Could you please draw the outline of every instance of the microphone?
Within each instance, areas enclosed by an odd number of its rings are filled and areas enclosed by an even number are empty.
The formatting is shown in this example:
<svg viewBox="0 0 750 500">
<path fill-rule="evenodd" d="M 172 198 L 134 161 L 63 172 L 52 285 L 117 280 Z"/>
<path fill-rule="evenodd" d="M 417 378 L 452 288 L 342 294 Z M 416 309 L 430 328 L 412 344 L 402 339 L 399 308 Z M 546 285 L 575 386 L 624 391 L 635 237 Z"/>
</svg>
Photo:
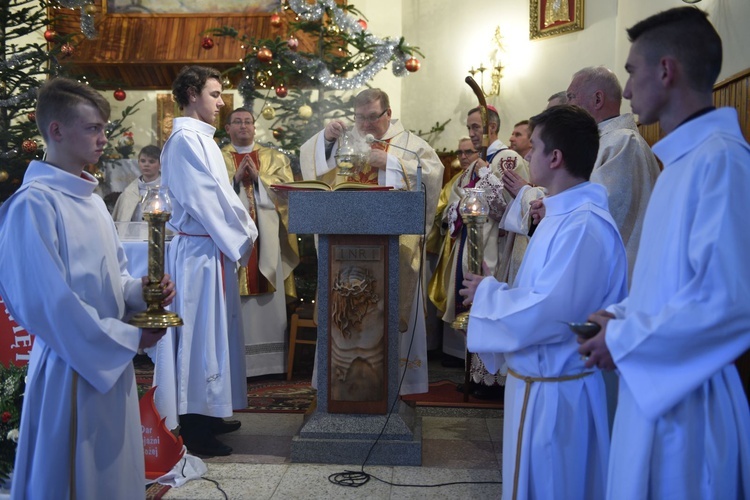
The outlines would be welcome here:
<svg viewBox="0 0 750 500">
<path fill-rule="evenodd" d="M 376 138 L 371 134 L 366 134 L 364 138 L 366 143 L 369 145 L 375 142 L 386 144 L 391 147 L 393 147 L 410 153 L 414 155 L 417 161 L 417 173 L 416 177 L 417 185 L 415 191 L 422 191 L 422 166 L 420 158 L 417 152 L 405 148 Z"/>
</svg>

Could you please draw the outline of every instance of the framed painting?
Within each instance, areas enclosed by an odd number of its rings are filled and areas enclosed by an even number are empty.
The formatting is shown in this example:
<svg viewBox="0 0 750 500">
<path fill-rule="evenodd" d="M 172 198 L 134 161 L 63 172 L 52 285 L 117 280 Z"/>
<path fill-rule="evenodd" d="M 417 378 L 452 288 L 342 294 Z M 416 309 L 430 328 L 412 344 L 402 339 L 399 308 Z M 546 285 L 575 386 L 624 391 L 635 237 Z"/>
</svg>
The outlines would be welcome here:
<svg viewBox="0 0 750 500">
<path fill-rule="evenodd" d="M 182 115 L 171 93 L 159 93 L 156 95 L 157 101 L 156 126 L 158 146 L 162 148 L 172 131 L 173 119 Z M 222 93 L 222 99 L 225 105 L 222 107 L 216 121 L 212 126 L 223 130 L 223 125 L 228 115 L 234 108 L 233 101 L 234 95 L 230 93 Z"/>
<path fill-rule="evenodd" d="M 530 39 L 536 39 L 559 35 L 584 29 L 584 0 L 530 0 Z"/>
</svg>

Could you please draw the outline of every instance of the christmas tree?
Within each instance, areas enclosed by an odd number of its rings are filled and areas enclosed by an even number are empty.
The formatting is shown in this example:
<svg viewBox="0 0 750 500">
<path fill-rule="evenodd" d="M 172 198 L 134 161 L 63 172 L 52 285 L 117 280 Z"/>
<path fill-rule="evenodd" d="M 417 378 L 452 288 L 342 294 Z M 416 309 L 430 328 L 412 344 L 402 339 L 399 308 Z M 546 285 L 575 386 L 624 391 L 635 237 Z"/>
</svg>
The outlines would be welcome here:
<svg viewBox="0 0 750 500">
<path fill-rule="evenodd" d="M 209 51 L 214 45 L 213 37 L 231 37 L 240 41 L 247 52 L 241 64 L 226 73 L 229 80 L 240 80 L 238 89 L 247 107 L 252 109 L 255 99 L 264 101 L 261 116 L 271 122 L 269 127 L 282 150 L 294 156 L 303 143 L 322 128 L 328 119 L 350 117 L 352 92 L 362 88 L 390 62 L 394 76 L 401 77 L 419 69 L 420 61 L 413 54 L 421 54 L 416 47 L 411 47 L 402 39 L 380 39 L 369 31 L 365 17 L 351 4 L 340 5 L 334 0 L 319 0 L 313 5 L 304 0 L 284 0 L 281 5 L 281 11 L 272 15 L 271 24 L 281 30 L 286 24 L 286 35 L 274 38 L 258 39 L 239 33 L 233 28 L 218 28 L 207 30 L 202 46 Z"/>
<path fill-rule="evenodd" d="M 85 76 L 70 74 L 65 68 L 65 59 L 75 51 L 76 41 L 85 36 L 90 38 L 96 35 L 91 7 L 85 0 L 57 0 L 53 2 L 42 0 L 0 0 L 0 202 L 5 201 L 20 185 L 30 160 L 43 158 L 43 145 L 35 123 L 36 93 L 41 84 L 49 77 L 67 76 L 86 81 Z M 73 33 L 57 33 L 51 29 L 44 29 L 53 24 L 50 15 L 58 9 L 78 9 L 81 13 L 81 22 Z M 108 124 L 107 136 L 112 140 L 128 132 L 128 128 L 122 125 L 122 119 L 136 111 L 135 106 L 130 106 L 121 118 Z"/>
</svg>

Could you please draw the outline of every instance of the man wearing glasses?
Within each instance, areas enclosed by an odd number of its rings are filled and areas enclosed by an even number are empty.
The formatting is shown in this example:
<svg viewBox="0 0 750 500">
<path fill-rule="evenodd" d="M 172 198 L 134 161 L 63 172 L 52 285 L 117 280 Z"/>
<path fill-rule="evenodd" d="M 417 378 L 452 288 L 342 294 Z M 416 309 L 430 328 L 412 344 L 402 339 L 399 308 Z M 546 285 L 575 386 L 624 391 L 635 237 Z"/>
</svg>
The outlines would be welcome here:
<svg viewBox="0 0 750 500">
<path fill-rule="evenodd" d="M 405 190 L 424 189 L 426 205 L 425 234 L 432 226 L 443 176 L 443 165 L 433 148 L 421 138 L 405 129 L 399 120 L 392 118 L 388 95 L 380 89 L 366 89 L 353 98 L 353 124 L 340 120 L 333 120 L 320 132 L 307 141 L 300 149 L 300 167 L 304 179 L 319 179 L 332 186 L 342 182 L 354 181 L 388 186 Z M 428 391 L 426 330 L 425 326 L 423 280 L 419 280 L 420 264 L 423 254 L 420 235 L 401 235 L 400 240 L 400 312 L 399 330 L 406 335 L 401 335 L 401 352 L 403 359 L 409 351 L 409 359 L 401 364 L 406 366 L 406 373 L 400 394 L 424 393 Z M 335 156 L 345 132 L 355 148 L 367 155 L 367 165 L 351 175 L 338 175 Z M 422 170 L 422 186 L 417 186 L 417 168 L 420 163 Z M 372 135 L 373 142 L 368 145 L 364 139 Z"/>
<path fill-rule="evenodd" d="M 260 146 L 254 142 L 255 132 L 254 118 L 251 112 L 243 108 L 237 108 L 228 117 L 225 127 L 231 142 L 222 149 L 229 177 L 243 204 L 259 229 L 259 235 L 255 242 L 247 267 L 241 267 L 239 274 L 239 284 L 244 332 L 246 377 L 286 372 L 286 334 L 287 320 L 285 291 L 294 292 L 293 270 L 299 262 L 296 236 L 287 233 L 288 213 L 287 204 L 275 203 L 275 192 L 269 186 L 293 181 L 293 175 L 288 158 L 274 149 Z"/>
</svg>

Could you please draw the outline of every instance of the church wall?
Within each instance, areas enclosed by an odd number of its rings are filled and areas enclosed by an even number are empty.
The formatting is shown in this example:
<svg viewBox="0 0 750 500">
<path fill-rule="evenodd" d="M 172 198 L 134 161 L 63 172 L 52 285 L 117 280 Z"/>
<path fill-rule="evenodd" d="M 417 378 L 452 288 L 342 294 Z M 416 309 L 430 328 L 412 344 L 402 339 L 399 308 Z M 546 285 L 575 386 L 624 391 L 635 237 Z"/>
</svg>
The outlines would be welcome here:
<svg viewBox="0 0 750 500">
<path fill-rule="evenodd" d="M 352 3 L 365 14 L 372 32 L 381 37 L 403 37 L 425 53 L 420 70 L 402 79 L 394 78 L 389 65 L 372 83 L 388 92 L 395 116 L 402 118 L 407 129 L 427 131 L 437 122 L 452 120 L 434 143 L 437 149 L 455 149 L 458 137 L 465 135 L 465 112 L 476 104 L 476 99 L 464 81 L 470 67 L 489 62 L 493 54 L 492 41 L 497 26 L 501 29 L 503 50 L 498 55 L 504 67 L 500 95 L 488 98 L 488 102 L 499 108 L 501 119 L 500 139 L 507 143 L 513 124 L 544 109 L 548 95 L 567 87 L 573 73 L 582 67 L 603 64 L 613 69 L 624 84 L 626 76 L 623 68 L 630 45 L 624 30 L 646 16 L 672 7 L 687 5 L 679 0 L 585 0 L 584 31 L 536 40 L 528 40 L 529 2 L 516 0 L 476 0 L 462 4 L 453 0 L 359 0 Z M 709 12 L 724 41 L 725 53 L 721 80 L 750 66 L 745 49 L 750 46 L 750 31 L 743 28 L 746 19 L 750 19 L 750 0 L 704 0 L 697 5 Z M 114 101 L 111 92 L 105 93 L 113 105 L 113 116 L 119 116 L 121 110 L 141 98 L 147 99 L 131 119 L 137 148 L 156 141 L 156 92 L 126 90 L 129 95 L 124 102 Z M 259 118 L 258 140 L 272 142 L 265 119 Z M 625 100 L 622 111 L 630 111 L 630 105 Z M 242 102 L 235 92 L 235 107 Z M 490 87 L 486 73 L 485 86 Z"/>
<path fill-rule="evenodd" d="M 536 40 L 528 40 L 529 3 L 515 0 L 474 0 L 463 7 L 453 0 L 412 0 L 403 2 L 404 35 L 406 39 L 421 47 L 426 56 L 420 71 L 403 80 L 402 107 L 400 115 L 409 129 L 428 129 L 437 121 L 451 120 L 443 134 L 434 145 L 438 148 L 455 149 L 458 137 L 465 135 L 465 112 L 476 104 L 476 99 L 464 81 L 468 69 L 490 59 L 491 43 L 496 26 L 501 27 L 503 50 L 499 55 L 504 67 L 500 95 L 488 98 L 488 103 L 498 107 L 501 119 L 500 139 L 507 144 L 513 124 L 534 114 L 544 108 L 548 96 L 557 91 L 566 89 L 574 72 L 586 66 L 602 64 L 614 70 L 624 85 L 627 76 L 624 67 L 630 45 L 624 30 L 642 19 L 661 10 L 688 5 L 679 0 L 585 0 L 584 31 Z M 750 18 L 750 2 L 746 0 L 704 0 L 697 5 L 708 13 L 724 41 L 724 61 L 720 81 L 750 66 L 746 53 L 750 43 L 750 31 L 745 29 L 746 20 Z M 629 102 L 623 101 L 622 112 L 630 112 Z"/>
</svg>

